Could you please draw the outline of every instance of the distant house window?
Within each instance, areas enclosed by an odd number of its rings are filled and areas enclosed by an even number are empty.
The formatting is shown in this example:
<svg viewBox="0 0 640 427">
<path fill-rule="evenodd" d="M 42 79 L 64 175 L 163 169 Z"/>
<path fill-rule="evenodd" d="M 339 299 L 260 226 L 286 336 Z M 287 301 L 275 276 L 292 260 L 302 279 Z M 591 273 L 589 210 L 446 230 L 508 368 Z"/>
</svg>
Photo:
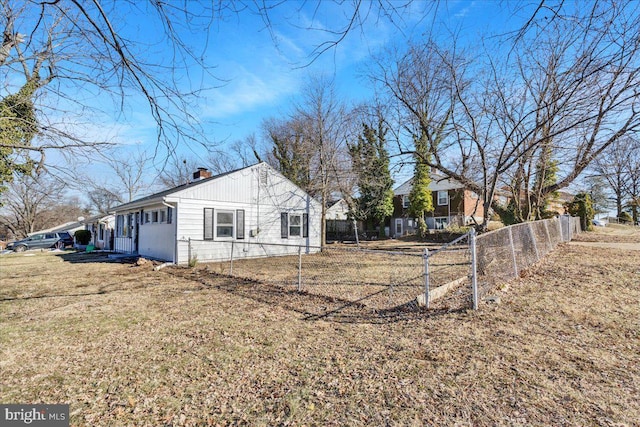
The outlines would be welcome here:
<svg viewBox="0 0 640 427">
<path fill-rule="evenodd" d="M 410 201 L 409 196 L 405 195 L 403 195 L 402 198 L 402 207 L 406 209 L 407 207 L 408 209 L 410 205 Z"/>
<path fill-rule="evenodd" d="M 166 212 L 163 210 L 161 210 L 158 212 L 159 216 L 159 222 L 164 223 L 166 220 Z"/>
<path fill-rule="evenodd" d="M 157 223 L 158 221 L 158 211 L 153 211 L 152 214 L 152 221 L 153 223 Z"/>
<path fill-rule="evenodd" d="M 234 224 L 234 211 L 220 211 L 220 210 L 216 212 L 216 238 L 233 238 Z"/>
<path fill-rule="evenodd" d="M 308 237 L 308 230 L 309 226 L 308 221 L 308 214 L 291 214 L 283 212 L 281 215 L 281 238 L 298 237 Z"/>
<path fill-rule="evenodd" d="M 144 215 L 145 218 L 144 223 L 150 223 L 151 221 L 151 216 L 150 212 L 145 212 Z"/>
<path fill-rule="evenodd" d="M 437 195 L 438 203 L 439 206 L 446 205 L 449 203 L 448 191 L 444 190 L 442 191 L 438 191 Z"/>
<path fill-rule="evenodd" d="M 444 217 L 440 217 L 442 218 L 435 218 L 435 228 L 438 229 L 443 229 L 447 227 L 448 225 L 448 218 Z"/>
</svg>

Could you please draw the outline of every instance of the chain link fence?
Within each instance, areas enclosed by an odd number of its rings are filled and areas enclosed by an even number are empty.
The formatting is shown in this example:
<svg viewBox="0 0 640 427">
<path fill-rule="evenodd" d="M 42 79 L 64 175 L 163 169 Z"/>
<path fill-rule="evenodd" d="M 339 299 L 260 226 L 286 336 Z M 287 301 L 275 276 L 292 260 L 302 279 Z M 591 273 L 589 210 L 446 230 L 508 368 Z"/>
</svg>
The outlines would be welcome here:
<svg viewBox="0 0 640 427">
<path fill-rule="evenodd" d="M 561 217 L 548 220 L 526 223 L 503 228 L 478 236 L 472 231 L 447 244 L 437 247 L 420 244 L 383 249 L 352 245 L 329 245 L 324 248 L 267 243 L 237 242 L 219 242 L 192 240 L 186 241 L 190 259 L 206 261 L 199 269 L 203 275 L 226 276 L 243 279 L 243 283 L 254 287 L 252 292 L 257 292 L 258 285 L 264 298 L 264 290 L 271 286 L 286 290 L 289 296 L 295 294 L 315 297 L 300 300 L 300 304 L 316 304 L 318 307 L 298 307 L 312 316 L 363 316 L 376 317 L 403 312 L 419 312 L 418 307 L 450 309 L 477 308 L 479 301 L 498 285 L 515 277 L 556 247 L 560 242 L 569 240 L 580 231 L 579 218 Z M 212 253 L 217 257 L 211 262 Z M 280 299 L 285 294 L 278 293 Z"/>
<path fill-rule="evenodd" d="M 573 237 L 581 232 L 580 219 L 576 217 L 562 216 L 556 218 L 518 224 L 502 228 L 476 237 L 478 297 L 483 298 L 501 283 L 520 276 L 521 272 L 535 263 L 554 249 L 561 242 L 570 241 Z"/>
</svg>

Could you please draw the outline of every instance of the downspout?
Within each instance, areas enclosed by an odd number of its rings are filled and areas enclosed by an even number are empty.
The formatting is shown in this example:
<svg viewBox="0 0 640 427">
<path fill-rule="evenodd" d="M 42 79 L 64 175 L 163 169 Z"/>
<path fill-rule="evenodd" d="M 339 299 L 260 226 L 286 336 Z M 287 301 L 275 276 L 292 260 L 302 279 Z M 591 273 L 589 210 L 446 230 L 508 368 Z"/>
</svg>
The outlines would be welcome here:
<svg viewBox="0 0 640 427">
<path fill-rule="evenodd" d="M 162 203 L 163 205 L 172 209 L 173 211 L 173 218 L 172 218 L 174 229 L 174 233 L 173 263 L 177 265 L 177 255 L 178 251 L 177 246 L 178 246 L 177 233 L 177 225 L 178 227 L 177 218 L 177 205 L 172 205 L 166 202 L 166 198 L 163 198 Z"/>
</svg>

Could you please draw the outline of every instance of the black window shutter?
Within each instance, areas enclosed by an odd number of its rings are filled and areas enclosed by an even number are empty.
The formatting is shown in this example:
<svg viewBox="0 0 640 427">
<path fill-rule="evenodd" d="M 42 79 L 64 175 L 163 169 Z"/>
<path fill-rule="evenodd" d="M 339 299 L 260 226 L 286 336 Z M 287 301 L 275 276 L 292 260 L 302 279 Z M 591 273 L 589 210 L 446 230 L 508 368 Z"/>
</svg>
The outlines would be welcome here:
<svg viewBox="0 0 640 427">
<path fill-rule="evenodd" d="M 288 238 L 288 213 L 284 212 L 282 213 L 281 214 L 281 238 L 285 239 Z"/>
<path fill-rule="evenodd" d="M 305 213 L 303 215 L 303 237 L 305 237 L 305 238 L 309 236 L 309 232 L 308 215 L 309 214 Z"/>
<path fill-rule="evenodd" d="M 236 238 L 239 239 L 244 239 L 245 223 L 245 211 L 243 210 L 237 210 L 236 213 Z"/>
<path fill-rule="evenodd" d="M 214 215 L 213 217 L 214 210 L 211 208 L 204 208 L 204 237 L 203 235 L 204 240 L 213 240 L 213 221 Z"/>
</svg>

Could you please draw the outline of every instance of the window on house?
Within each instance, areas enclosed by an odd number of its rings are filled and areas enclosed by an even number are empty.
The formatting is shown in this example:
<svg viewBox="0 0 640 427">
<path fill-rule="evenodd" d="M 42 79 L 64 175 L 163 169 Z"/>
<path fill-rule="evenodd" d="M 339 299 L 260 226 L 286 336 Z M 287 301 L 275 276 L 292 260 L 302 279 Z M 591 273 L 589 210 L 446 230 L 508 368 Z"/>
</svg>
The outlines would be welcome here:
<svg viewBox="0 0 640 427">
<path fill-rule="evenodd" d="M 158 221 L 158 211 L 153 211 L 152 214 L 152 221 L 153 223 L 157 223 Z"/>
<path fill-rule="evenodd" d="M 167 223 L 170 224 L 172 223 L 173 212 L 173 208 L 169 207 L 167 209 Z"/>
<path fill-rule="evenodd" d="M 302 233 L 301 234 L 302 224 L 302 220 L 301 215 L 289 215 L 289 236 L 292 237 L 300 237 Z"/>
<path fill-rule="evenodd" d="M 408 195 L 403 195 L 402 198 L 402 205 L 404 209 L 409 208 L 410 204 L 410 200 Z"/>
<path fill-rule="evenodd" d="M 444 191 L 438 191 L 437 195 L 438 203 L 439 206 L 446 205 L 449 203 L 448 191 L 442 190 Z"/>
<path fill-rule="evenodd" d="M 281 215 L 281 238 L 298 237 L 308 237 L 308 230 L 309 226 L 308 221 L 308 214 L 291 214 L 284 212 Z"/>
<path fill-rule="evenodd" d="M 145 212 L 144 215 L 145 218 L 144 223 L 150 223 L 151 221 L 151 216 L 150 212 Z"/>
<path fill-rule="evenodd" d="M 166 220 L 166 212 L 164 210 L 160 210 L 159 213 L 159 222 L 164 223 Z"/>
<path fill-rule="evenodd" d="M 442 218 L 435 218 L 435 228 L 438 229 L 445 229 L 448 225 L 448 218 L 444 217 L 440 217 Z"/>
<path fill-rule="evenodd" d="M 213 240 L 213 216 L 214 210 L 211 208 L 204 208 L 204 237 L 203 235 L 204 240 Z"/>
<path fill-rule="evenodd" d="M 216 212 L 216 238 L 233 238 L 234 222 L 234 211 L 220 211 L 220 210 Z"/>
</svg>

